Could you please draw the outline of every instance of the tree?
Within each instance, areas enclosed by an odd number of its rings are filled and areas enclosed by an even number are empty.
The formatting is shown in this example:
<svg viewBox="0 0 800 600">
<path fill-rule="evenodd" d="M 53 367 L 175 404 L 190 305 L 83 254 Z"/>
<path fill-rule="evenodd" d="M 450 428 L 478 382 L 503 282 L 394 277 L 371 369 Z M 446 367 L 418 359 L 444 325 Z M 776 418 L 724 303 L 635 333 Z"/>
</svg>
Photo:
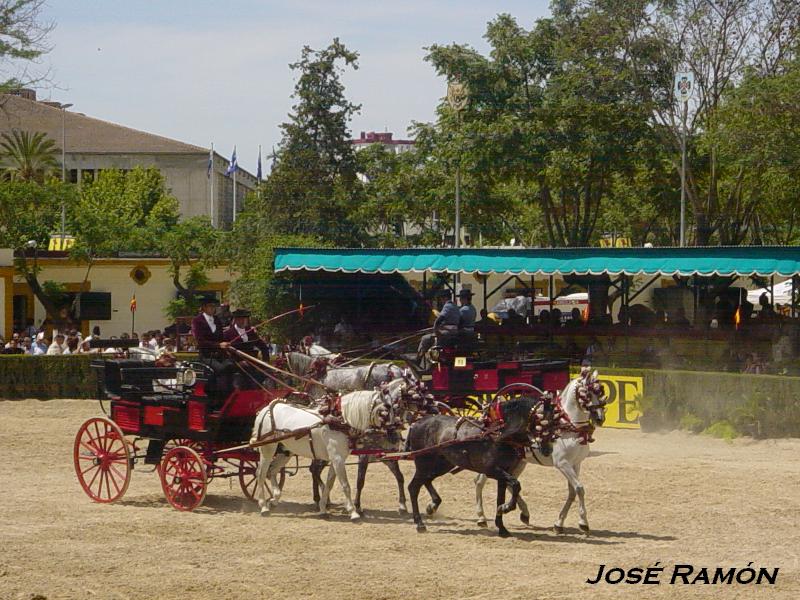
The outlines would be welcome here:
<svg viewBox="0 0 800 600">
<path fill-rule="evenodd" d="M 56 147 L 55 142 L 43 133 L 12 130 L 11 134 L 7 133 L 0 134 L 0 159 L 3 171 L 9 179 L 20 181 L 33 181 L 41 183 L 59 166 L 57 157 L 60 150 Z"/>
<path fill-rule="evenodd" d="M 647 117 L 638 88 L 629 76 L 623 54 L 629 33 L 626 27 L 596 3 L 563 2 L 554 4 L 552 19 L 541 19 L 527 32 L 510 15 L 500 15 L 488 25 L 486 38 L 492 48 L 487 58 L 466 45 L 431 46 L 427 59 L 436 67 L 438 73 L 465 83 L 469 91 L 469 104 L 460 116 L 444 104 L 439 109 L 441 128 L 452 131 L 461 155 L 469 162 L 466 172 L 477 174 L 477 182 L 488 194 L 500 184 L 526 190 L 538 204 L 549 243 L 555 246 L 581 246 L 591 243 L 604 200 L 608 202 L 615 175 L 631 172 L 630 155 L 647 132 Z"/>
<path fill-rule="evenodd" d="M 694 243 L 707 245 L 715 238 L 723 244 L 741 244 L 747 233 L 747 225 L 754 213 L 753 198 L 743 197 L 741 184 L 748 175 L 744 170 L 727 171 L 720 153 L 719 112 L 731 91 L 742 81 L 748 70 L 766 76 L 778 73 L 797 52 L 800 32 L 800 10 L 796 2 L 785 0 L 662 0 L 653 5 L 653 9 L 639 12 L 631 34 L 632 47 L 646 42 L 662 56 L 655 77 L 649 65 L 638 60 L 638 53 L 628 54 L 627 61 L 634 75 L 648 95 L 654 123 L 665 127 L 654 127 L 654 133 L 671 152 L 676 173 L 680 170 L 681 107 L 675 100 L 672 88 L 675 71 L 689 69 L 695 74 L 695 96 L 688 116 L 689 164 L 687 170 L 687 196 L 695 227 Z M 637 4 L 650 6 L 642 0 L 636 0 Z"/>
<path fill-rule="evenodd" d="M 53 28 L 53 24 L 41 20 L 42 11 L 45 6 L 45 0 L 0 0 L 0 60 L 6 67 L 0 71 L 0 93 L 26 86 L 41 80 L 41 76 L 34 76 L 28 70 L 28 65 L 48 51 L 45 41 L 47 36 Z"/>
<path fill-rule="evenodd" d="M 259 196 L 264 199 L 265 212 L 250 211 L 247 218 L 261 220 L 273 234 L 308 235 L 345 244 L 359 243 L 364 236 L 351 218 L 357 204 L 358 183 L 356 175 L 356 161 L 348 129 L 349 120 L 360 108 L 346 99 L 340 77 L 344 67 L 357 68 L 357 53 L 350 51 L 335 38 L 331 45 L 319 51 L 304 47 L 299 61 L 289 66 L 299 74 L 293 97 L 296 101 L 289 121 L 282 124 L 283 138 L 276 153 L 272 171 L 260 190 Z"/>
<path fill-rule="evenodd" d="M 167 190 L 163 175 L 156 169 L 138 167 L 128 172 L 112 169 L 102 171 L 94 181 L 82 186 L 77 200 L 69 209 L 71 230 L 77 239 L 71 253 L 73 257 L 87 265 L 86 280 L 96 258 L 103 256 L 115 256 L 122 251 L 159 251 L 158 243 L 178 222 L 178 202 Z"/>
<path fill-rule="evenodd" d="M 74 195 L 74 187 L 56 182 L 42 185 L 32 182 L 0 181 L 0 247 L 13 249 L 15 256 L 15 271 L 23 277 L 33 293 L 57 326 L 63 323 L 66 319 L 56 286 L 39 281 L 38 249 L 46 249 L 52 232 L 56 230 L 60 221 L 62 202 L 70 203 Z"/>
</svg>

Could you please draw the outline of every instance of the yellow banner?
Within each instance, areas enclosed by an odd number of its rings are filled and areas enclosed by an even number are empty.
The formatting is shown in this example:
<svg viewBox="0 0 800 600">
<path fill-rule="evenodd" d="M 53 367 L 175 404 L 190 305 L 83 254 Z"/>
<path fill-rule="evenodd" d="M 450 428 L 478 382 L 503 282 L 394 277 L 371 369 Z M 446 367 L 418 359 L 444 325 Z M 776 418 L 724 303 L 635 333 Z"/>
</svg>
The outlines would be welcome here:
<svg viewBox="0 0 800 600">
<path fill-rule="evenodd" d="M 636 409 L 636 398 L 643 395 L 643 377 L 637 377 L 616 375 L 604 377 L 600 371 L 600 380 L 605 390 L 608 401 L 605 418 L 604 427 L 631 429 L 640 429 L 638 421 L 641 412 Z"/>
</svg>

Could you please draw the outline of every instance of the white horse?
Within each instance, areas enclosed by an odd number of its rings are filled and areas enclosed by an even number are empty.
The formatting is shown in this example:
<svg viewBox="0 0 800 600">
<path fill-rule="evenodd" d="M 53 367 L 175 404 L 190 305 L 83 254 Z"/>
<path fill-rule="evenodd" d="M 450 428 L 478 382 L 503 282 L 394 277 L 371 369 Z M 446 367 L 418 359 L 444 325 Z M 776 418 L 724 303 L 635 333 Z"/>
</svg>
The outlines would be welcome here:
<svg viewBox="0 0 800 600">
<path fill-rule="evenodd" d="M 605 417 L 605 393 L 599 381 L 597 372 L 584 368 L 580 376 L 569 383 L 559 396 L 560 407 L 563 414 L 558 431 L 559 438 L 555 440 L 551 456 L 544 456 L 537 450 L 526 449 L 526 461 L 521 463 L 518 472 L 511 474 L 518 478 L 527 463 L 543 466 L 554 466 L 568 481 L 568 495 L 554 525 L 554 530 L 558 533 L 563 533 L 565 520 L 576 495 L 579 502 L 579 526 L 582 531 L 589 532 L 589 527 L 585 503 L 585 488 L 579 479 L 581 463 L 590 454 L 589 445 L 595 425 L 602 425 Z M 478 475 L 475 480 L 478 521 L 478 525 L 485 527 L 487 523 L 483 508 L 482 493 L 486 480 L 486 475 Z M 520 518 L 525 524 L 529 523 L 530 513 L 524 500 L 521 496 L 518 501 L 521 512 Z"/>
<path fill-rule="evenodd" d="M 318 361 L 326 359 L 297 352 L 289 352 L 285 355 L 290 373 L 319 380 L 324 387 L 310 384 L 307 391 L 313 399 L 322 397 L 325 393 L 325 388 L 342 392 L 368 389 L 372 389 L 384 383 L 405 377 L 415 382 L 416 378 L 410 371 L 392 363 L 373 363 L 366 365 L 343 367 L 337 367 L 329 363 L 321 363 L 324 375 L 317 375 L 314 371 Z"/>
<path fill-rule="evenodd" d="M 309 432 L 297 439 L 289 438 L 259 447 L 260 459 L 256 475 L 256 492 L 262 516 L 269 515 L 270 502 L 267 496 L 266 478 L 270 475 L 272 487 L 272 502 L 278 504 L 282 491 L 278 486 L 277 475 L 292 454 L 331 463 L 320 497 L 319 512 L 326 515 L 329 496 L 334 480 L 338 477 L 345 499 L 345 508 L 353 521 L 361 518 L 354 506 L 345 466 L 346 460 L 350 453 L 350 443 L 347 435 L 324 424 L 324 417 L 317 411 L 284 403 L 278 400 L 261 410 L 256 416 L 251 444 L 273 432 L 290 432 L 310 428 Z M 402 394 L 408 382 L 400 379 L 386 385 L 383 389 L 352 392 L 340 397 L 341 411 L 344 422 L 358 432 L 395 426 L 394 406 Z M 276 458 L 275 454 L 279 444 L 289 453 Z"/>
</svg>

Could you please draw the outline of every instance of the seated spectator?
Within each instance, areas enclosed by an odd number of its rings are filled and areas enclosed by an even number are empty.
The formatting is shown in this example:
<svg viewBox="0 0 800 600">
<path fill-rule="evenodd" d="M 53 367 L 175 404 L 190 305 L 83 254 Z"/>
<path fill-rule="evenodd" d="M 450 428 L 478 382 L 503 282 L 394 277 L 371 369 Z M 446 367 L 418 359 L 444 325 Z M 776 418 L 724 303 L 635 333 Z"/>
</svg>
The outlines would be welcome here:
<svg viewBox="0 0 800 600">
<path fill-rule="evenodd" d="M 578 307 L 574 307 L 570 312 L 570 320 L 565 324 L 569 327 L 574 328 L 579 327 L 583 325 L 583 319 L 581 311 Z"/>
<path fill-rule="evenodd" d="M 764 362 L 756 352 L 750 354 L 745 361 L 743 372 L 751 374 L 762 374 L 766 372 L 766 366 Z"/>
<path fill-rule="evenodd" d="M 49 349 L 50 340 L 46 338 L 43 332 L 37 333 L 36 339 L 32 347 L 32 355 L 45 355 Z"/>
<path fill-rule="evenodd" d="M 554 308 L 551 314 L 551 323 L 552 327 L 557 328 L 562 327 L 562 312 L 559 308 Z"/>
<path fill-rule="evenodd" d="M 5 354 L 23 354 L 24 351 L 19 345 L 18 339 L 12 338 L 5 346 L 0 353 Z"/>
<path fill-rule="evenodd" d="M 31 355 L 33 351 L 33 342 L 31 337 L 27 336 L 24 338 L 21 346 L 25 354 Z"/>
<path fill-rule="evenodd" d="M 664 310 L 658 309 L 660 310 L 655 311 L 653 325 L 654 328 L 659 329 L 666 327 L 667 316 Z"/>
<path fill-rule="evenodd" d="M 686 317 L 685 311 L 683 307 L 679 306 L 675 311 L 674 316 L 669 319 L 669 325 L 674 327 L 681 328 L 688 328 L 692 326 L 689 321 Z"/>
<path fill-rule="evenodd" d="M 520 326 L 525 325 L 525 320 L 520 316 L 517 313 L 513 308 L 509 308 L 507 312 L 507 317 L 503 320 L 502 325 L 503 327 L 512 328 Z"/>
<path fill-rule="evenodd" d="M 545 309 L 540 312 L 539 317 L 539 323 L 545 325 L 549 325 L 550 323 L 550 314 L 549 310 Z"/>
<path fill-rule="evenodd" d="M 62 333 L 57 333 L 54 338 L 53 341 L 48 348 L 45 355 L 61 355 L 64 353 L 65 345 L 65 337 Z"/>
<path fill-rule="evenodd" d="M 477 326 L 482 327 L 495 327 L 499 324 L 495 319 L 491 318 L 486 308 L 484 308 L 479 311 L 480 319 L 476 323 Z"/>
<path fill-rule="evenodd" d="M 78 353 L 79 341 L 78 336 L 69 336 L 66 340 L 66 347 L 62 353 L 68 355 Z"/>
<path fill-rule="evenodd" d="M 23 332 L 25 336 L 29 337 L 33 340 L 38 332 L 34 324 L 34 319 L 29 317 L 26 321 L 26 326 Z"/>
</svg>

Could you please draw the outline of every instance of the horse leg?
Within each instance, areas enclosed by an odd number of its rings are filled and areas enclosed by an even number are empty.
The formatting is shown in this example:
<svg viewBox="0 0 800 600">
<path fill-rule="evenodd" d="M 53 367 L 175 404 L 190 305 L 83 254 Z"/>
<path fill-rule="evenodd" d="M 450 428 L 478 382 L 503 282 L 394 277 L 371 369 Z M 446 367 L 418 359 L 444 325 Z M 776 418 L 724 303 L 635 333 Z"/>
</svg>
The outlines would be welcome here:
<svg viewBox="0 0 800 600">
<path fill-rule="evenodd" d="M 437 455 L 428 454 L 415 458 L 415 473 L 413 478 L 409 485 L 409 492 L 412 506 L 413 520 L 416 525 L 417 531 L 421 533 L 426 531 L 426 527 L 422 519 L 419 509 L 419 492 L 423 485 L 441 502 L 441 500 L 431 484 L 434 479 L 446 473 L 453 468 L 453 465 Z"/>
<path fill-rule="evenodd" d="M 355 510 L 361 515 L 363 515 L 363 511 L 361 507 L 361 496 L 364 485 L 369 462 L 369 457 L 365 455 L 360 455 L 358 459 L 358 466 L 356 488 L 356 492 L 354 502 Z"/>
<path fill-rule="evenodd" d="M 399 461 L 383 461 L 395 477 L 398 487 L 398 512 L 401 514 L 407 514 L 408 511 L 406 502 L 404 477 L 399 465 Z"/>
<path fill-rule="evenodd" d="M 583 532 L 588 533 L 590 530 L 588 522 L 585 501 L 585 488 L 581 482 L 577 479 L 580 475 L 580 462 L 574 465 L 575 476 L 578 482 L 575 490 L 578 498 L 579 508 L 579 527 Z"/>
<path fill-rule="evenodd" d="M 276 452 L 276 453 L 269 467 L 268 474 L 267 476 L 271 481 L 273 496 L 273 504 L 277 504 L 279 502 L 282 495 L 282 489 L 279 484 L 279 478 L 280 472 L 287 464 L 291 456 L 285 449 L 281 452 Z"/>
<path fill-rule="evenodd" d="M 258 500 L 261 516 L 269 516 L 269 501 L 267 498 L 267 488 L 266 481 L 270 465 L 276 449 L 276 445 L 270 444 L 259 448 L 261 457 L 259 463 L 256 473 L 256 487 L 255 494 Z"/>
<path fill-rule="evenodd" d="M 568 486 L 568 495 L 554 526 L 554 530 L 558 533 L 564 533 L 564 523 L 573 502 L 576 496 L 583 497 L 583 487 L 580 482 L 573 466 L 569 463 L 565 461 L 555 465 L 558 470 L 562 473 L 567 480 Z M 585 506 L 580 517 L 584 520 L 580 523 L 581 529 L 588 530 L 588 524 L 585 523 Z"/>
<path fill-rule="evenodd" d="M 476 495 L 477 523 L 478 527 L 487 527 L 487 520 L 484 512 L 482 495 L 487 479 L 486 475 L 480 473 L 475 477 Z"/>
<path fill-rule="evenodd" d="M 497 504 L 495 523 L 498 529 L 499 536 L 505 538 L 510 537 L 510 533 L 503 524 L 503 506 L 505 502 L 505 497 L 507 485 L 504 478 L 498 478 Z"/>
<path fill-rule="evenodd" d="M 349 454 L 349 444 L 345 437 L 342 443 L 332 440 L 328 443 L 328 455 L 330 458 L 331 465 L 335 472 L 345 498 L 345 509 L 350 515 L 351 521 L 358 521 L 360 517 L 359 513 L 356 511 L 352 501 L 351 490 L 348 479 L 346 469 L 346 458 Z"/>
<path fill-rule="evenodd" d="M 312 479 L 312 490 L 314 503 L 318 504 L 320 500 L 320 488 L 322 484 L 321 474 L 325 466 L 325 461 L 312 460 L 309 467 L 309 471 Z"/>
<path fill-rule="evenodd" d="M 426 510 L 426 514 L 430 516 L 434 514 L 438 509 L 442 501 L 441 497 L 439 495 L 433 486 L 431 481 L 427 482 L 424 485 L 429 494 L 431 498 L 431 502 L 427 505 Z"/>
<path fill-rule="evenodd" d="M 333 466 L 331 465 L 328 470 L 325 483 L 323 484 L 320 477 L 320 497 L 318 501 L 319 515 L 325 517 L 328 513 L 329 499 L 333 484 L 336 478 L 336 472 Z M 325 461 L 320 461 L 320 464 L 324 465 Z M 317 474 L 321 477 L 321 472 Z"/>
</svg>

